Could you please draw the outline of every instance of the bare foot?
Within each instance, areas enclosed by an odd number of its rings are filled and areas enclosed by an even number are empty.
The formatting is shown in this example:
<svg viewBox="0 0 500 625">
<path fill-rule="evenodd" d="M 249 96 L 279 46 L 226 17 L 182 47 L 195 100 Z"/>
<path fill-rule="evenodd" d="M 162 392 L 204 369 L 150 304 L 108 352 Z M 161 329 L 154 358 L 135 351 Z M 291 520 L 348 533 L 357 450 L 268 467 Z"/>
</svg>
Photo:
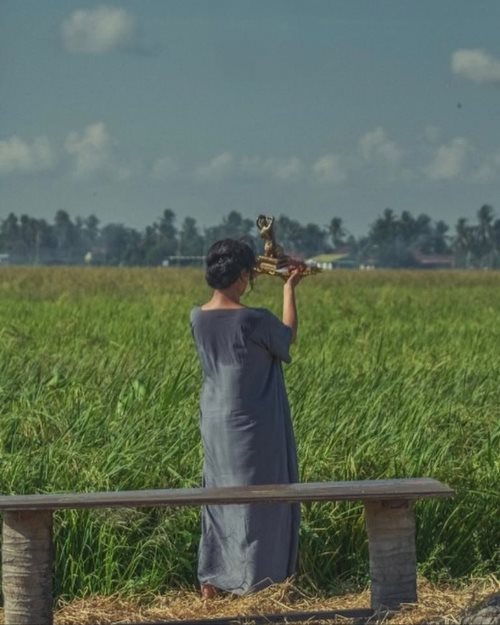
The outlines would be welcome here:
<svg viewBox="0 0 500 625">
<path fill-rule="evenodd" d="M 218 592 L 217 588 L 210 584 L 203 584 L 201 587 L 201 595 L 203 600 L 209 600 L 213 599 L 217 596 Z"/>
</svg>

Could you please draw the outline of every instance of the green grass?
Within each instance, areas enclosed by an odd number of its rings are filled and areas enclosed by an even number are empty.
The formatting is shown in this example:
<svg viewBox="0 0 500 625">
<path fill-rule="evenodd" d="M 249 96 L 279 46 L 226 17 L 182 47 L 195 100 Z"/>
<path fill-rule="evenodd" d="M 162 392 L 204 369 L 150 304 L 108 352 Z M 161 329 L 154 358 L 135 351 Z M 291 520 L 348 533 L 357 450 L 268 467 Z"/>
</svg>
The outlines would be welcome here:
<svg viewBox="0 0 500 625">
<path fill-rule="evenodd" d="M 300 327 L 292 365 L 285 367 L 303 481 L 432 476 L 456 488 L 456 499 L 428 502 L 417 504 L 417 549 L 420 571 L 433 579 L 479 575 L 498 570 L 500 439 L 500 275 L 492 273 L 332 272 L 304 280 L 298 291 Z M 0 491 L 5 494 L 199 486 L 202 456 L 198 431 L 198 399 L 201 377 L 190 334 L 189 310 L 208 296 L 201 272 L 188 270 L 72 269 L 0 269 Z M 142 510 L 70 511 L 56 514 L 56 593 L 71 597 L 88 593 L 149 592 L 194 584 L 199 518 L 198 509 L 150 509 Z M 301 583 L 328 590 L 341 581 L 364 580 L 367 574 L 367 547 L 361 505 L 341 504 L 304 506 L 301 533 Z M 265 306 L 280 314 L 280 280 L 262 277 L 246 299 L 248 305 Z"/>
</svg>

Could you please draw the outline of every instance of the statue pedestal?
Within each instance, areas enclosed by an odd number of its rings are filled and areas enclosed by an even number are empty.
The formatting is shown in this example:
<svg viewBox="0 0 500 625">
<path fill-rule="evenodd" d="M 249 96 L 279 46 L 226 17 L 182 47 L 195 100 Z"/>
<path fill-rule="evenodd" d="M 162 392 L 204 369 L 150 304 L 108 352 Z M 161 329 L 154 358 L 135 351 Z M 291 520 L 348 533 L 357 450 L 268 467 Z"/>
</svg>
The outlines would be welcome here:
<svg viewBox="0 0 500 625">
<path fill-rule="evenodd" d="M 258 256 L 257 261 L 257 265 L 256 270 L 259 272 L 273 274 L 278 273 L 283 274 L 288 272 L 289 260 L 287 257 L 276 258 L 264 256 Z"/>
<path fill-rule="evenodd" d="M 294 268 L 300 269 L 303 276 L 314 275 L 322 270 L 313 266 L 307 266 L 304 262 L 295 260 L 288 256 L 283 256 L 278 258 L 263 256 L 258 256 L 255 271 L 258 273 L 278 276 L 286 280 Z"/>
</svg>

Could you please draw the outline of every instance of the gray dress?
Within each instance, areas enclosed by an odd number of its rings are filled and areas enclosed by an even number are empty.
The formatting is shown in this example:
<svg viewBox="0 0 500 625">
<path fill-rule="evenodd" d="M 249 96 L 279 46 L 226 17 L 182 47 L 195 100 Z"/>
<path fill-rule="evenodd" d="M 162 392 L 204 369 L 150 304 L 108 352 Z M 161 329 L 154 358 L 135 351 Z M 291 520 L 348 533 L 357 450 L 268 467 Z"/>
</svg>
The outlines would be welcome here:
<svg viewBox="0 0 500 625">
<path fill-rule="evenodd" d="M 192 330 L 204 375 L 200 415 L 204 455 L 203 484 L 207 487 L 284 483 L 298 482 L 297 455 L 281 363 L 290 361 L 291 330 L 268 310 L 252 308 L 205 310 L 196 307 L 191 314 Z M 202 512 L 202 531 L 198 562 L 198 577 L 201 584 L 211 584 L 218 588 L 238 594 L 256 591 L 272 583 L 281 581 L 294 574 L 297 560 L 300 508 L 298 504 L 264 504 L 205 506 Z"/>
</svg>

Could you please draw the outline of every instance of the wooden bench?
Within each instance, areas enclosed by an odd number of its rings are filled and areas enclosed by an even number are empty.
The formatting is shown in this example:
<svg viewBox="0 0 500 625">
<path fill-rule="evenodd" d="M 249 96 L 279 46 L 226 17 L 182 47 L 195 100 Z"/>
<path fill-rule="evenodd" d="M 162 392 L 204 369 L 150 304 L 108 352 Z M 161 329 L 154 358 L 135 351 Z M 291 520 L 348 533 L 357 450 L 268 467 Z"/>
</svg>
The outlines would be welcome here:
<svg viewBox="0 0 500 625">
<path fill-rule="evenodd" d="M 61 509 L 135 507 L 224 505 L 249 503 L 363 501 L 368 536 L 371 586 L 371 606 L 374 610 L 398 608 L 401 603 L 412 603 L 417 601 L 416 581 L 415 524 L 413 501 L 418 499 L 453 496 L 454 490 L 432 478 L 377 480 L 235 487 L 151 490 L 137 491 L 25 495 L 0 496 L 0 510 L 3 514 L 2 566 L 2 584 L 6 625 L 47 625 L 53 623 L 52 604 L 52 580 L 53 558 L 52 523 L 53 511 Z"/>
</svg>

